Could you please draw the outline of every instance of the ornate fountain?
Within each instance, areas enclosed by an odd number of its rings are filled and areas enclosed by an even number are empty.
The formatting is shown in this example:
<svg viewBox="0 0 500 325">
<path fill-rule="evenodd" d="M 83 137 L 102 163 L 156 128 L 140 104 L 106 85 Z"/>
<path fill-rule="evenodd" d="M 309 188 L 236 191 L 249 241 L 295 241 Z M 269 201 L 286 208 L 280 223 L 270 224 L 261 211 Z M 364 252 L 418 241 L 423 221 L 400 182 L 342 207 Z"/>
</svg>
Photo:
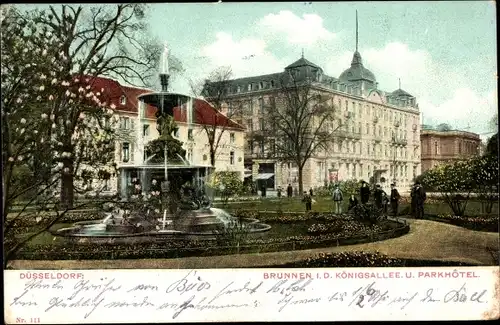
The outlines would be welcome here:
<svg viewBox="0 0 500 325">
<path fill-rule="evenodd" d="M 106 213 L 106 217 L 101 221 L 79 222 L 70 227 L 58 230 L 55 235 L 96 240 L 107 238 L 121 238 L 127 240 L 151 240 L 151 238 L 180 237 L 212 238 L 216 232 L 236 225 L 250 234 L 260 234 L 270 229 L 269 225 L 260 223 L 255 219 L 247 219 L 236 218 L 223 210 L 211 207 L 211 202 L 204 182 L 214 168 L 210 166 L 200 165 L 192 165 L 185 157 L 186 152 L 182 146 L 182 142 L 173 136 L 179 129 L 174 119 L 174 109 L 187 109 L 188 128 L 192 122 L 193 97 L 168 91 L 169 76 L 168 71 L 168 49 L 165 45 L 160 76 L 162 91 L 140 95 L 141 107 L 148 105 L 156 107 L 157 129 L 160 136 L 144 145 L 143 138 L 138 139 L 144 146 L 146 158 L 140 168 L 142 181 L 137 188 L 145 194 L 150 193 L 156 183 L 160 182 L 161 186 L 154 193 L 160 193 L 161 210 L 149 208 L 131 210 L 126 208 L 117 208 L 113 211 Z M 137 136 L 142 137 L 142 131 Z M 143 115 L 139 112 L 139 118 Z"/>
</svg>

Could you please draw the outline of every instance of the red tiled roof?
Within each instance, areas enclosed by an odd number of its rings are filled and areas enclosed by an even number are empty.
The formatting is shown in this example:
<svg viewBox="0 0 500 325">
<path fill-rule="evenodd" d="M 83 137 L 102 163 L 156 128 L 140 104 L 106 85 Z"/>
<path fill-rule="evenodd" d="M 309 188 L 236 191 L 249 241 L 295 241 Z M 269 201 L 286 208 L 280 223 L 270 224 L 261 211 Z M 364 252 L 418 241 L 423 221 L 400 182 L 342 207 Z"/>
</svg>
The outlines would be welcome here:
<svg viewBox="0 0 500 325">
<path fill-rule="evenodd" d="M 139 96 L 144 94 L 153 92 L 152 90 L 121 85 L 118 81 L 112 79 L 101 77 L 88 77 L 93 90 L 98 91 L 103 93 L 110 104 L 112 103 L 116 106 L 115 110 L 128 112 L 134 114 L 138 114 L 138 108 Z M 215 125 L 243 129 L 243 126 L 233 121 L 217 111 L 214 107 L 204 100 L 200 99 L 195 99 L 194 104 L 193 123 L 209 125 Z M 187 112 L 179 107 L 174 108 L 174 119 L 179 122 L 187 122 Z M 156 119 L 155 115 L 157 108 L 151 105 L 147 105 L 145 117 Z M 121 103 L 121 96 L 125 96 L 127 100 L 123 106 Z"/>
<path fill-rule="evenodd" d="M 201 99 L 195 99 L 194 103 L 193 122 L 194 123 L 205 125 L 214 125 L 233 128 L 238 128 L 244 130 L 245 128 L 241 125 L 233 121 L 224 115 L 220 113 L 212 106 L 206 101 Z M 174 119 L 179 122 L 187 122 L 187 111 L 180 108 L 182 107 L 174 107 Z"/>
</svg>

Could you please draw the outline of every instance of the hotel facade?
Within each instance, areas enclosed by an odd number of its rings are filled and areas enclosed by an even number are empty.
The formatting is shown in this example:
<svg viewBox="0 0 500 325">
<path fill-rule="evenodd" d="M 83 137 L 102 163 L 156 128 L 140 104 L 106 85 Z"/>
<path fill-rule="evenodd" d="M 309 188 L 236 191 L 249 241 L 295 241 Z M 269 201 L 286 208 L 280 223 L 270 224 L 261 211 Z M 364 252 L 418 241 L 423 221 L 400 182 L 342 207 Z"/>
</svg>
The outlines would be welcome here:
<svg viewBox="0 0 500 325">
<path fill-rule="evenodd" d="M 363 65 L 362 58 L 356 47 L 350 67 L 337 78 L 329 76 L 317 65 L 302 57 L 285 68 L 283 72 L 231 80 L 227 95 L 227 109 L 231 110 L 232 105 L 243 105 L 242 113 L 237 122 L 246 126 L 247 132 L 247 139 L 245 143 L 245 170 L 250 171 L 246 176 L 254 181 L 261 182 L 268 188 L 285 188 L 289 184 L 298 189 L 298 168 L 291 163 L 280 161 L 274 157 L 271 147 L 263 143 L 256 143 L 252 139 L 252 133 L 257 132 L 264 133 L 270 126 L 266 124 L 264 111 L 272 104 L 280 91 L 280 81 L 284 75 L 292 75 L 298 79 L 307 79 L 314 91 L 330 97 L 334 107 L 346 117 L 342 128 L 332 135 L 332 150 L 314 153 L 303 168 L 303 180 L 304 190 L 319 187 L 332 182 L 353 179 L 379 184 L 387 190 L 393 181 L 402 192 L 408 191 L 413 179 L 421 173 L 420 111 L 415 97 L 401 88 L 389 92 L 380 89 L 374 74 Z M 277 106 L 274 109 L 284 109 Z"/>
</svg>

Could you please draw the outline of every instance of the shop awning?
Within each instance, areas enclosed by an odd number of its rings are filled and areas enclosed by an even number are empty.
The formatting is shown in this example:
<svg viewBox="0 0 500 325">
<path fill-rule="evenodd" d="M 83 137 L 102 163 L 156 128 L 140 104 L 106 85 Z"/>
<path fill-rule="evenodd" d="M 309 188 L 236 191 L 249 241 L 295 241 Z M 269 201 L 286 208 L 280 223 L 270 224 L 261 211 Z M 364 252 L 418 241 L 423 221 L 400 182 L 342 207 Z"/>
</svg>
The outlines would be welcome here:
<svg viewBox="0 0 500 325">
<path fill-rule="evenodd" d="M 255 180 L 265 180 L 269 179 L 274 176 L 274 173 L 261 173 L 263 174 L 258 174 Z"/>
</svg>

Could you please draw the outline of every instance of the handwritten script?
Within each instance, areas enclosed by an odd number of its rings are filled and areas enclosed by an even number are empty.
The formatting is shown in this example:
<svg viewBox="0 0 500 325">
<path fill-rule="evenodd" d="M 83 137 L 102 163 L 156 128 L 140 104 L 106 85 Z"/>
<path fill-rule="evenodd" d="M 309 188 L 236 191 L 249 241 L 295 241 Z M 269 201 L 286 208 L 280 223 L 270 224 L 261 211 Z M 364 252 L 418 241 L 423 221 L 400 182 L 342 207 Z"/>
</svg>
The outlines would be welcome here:
<svg viewBox="0 0 500 325">
<path fill-rule="evenodd" d="M 80 276 L 61 278 L 37 275 L 36 271 L 6 271 L 5 307 L 12 323 L 30 323 L 30 319 L 38 319 L 39 324 L 53 320 L 69 322 L 173 321 L 220 320 L 274 320 L 301 319 L 296 315 L 306 315 L 311 320 L 335 320 L 338 315 L 351 315 L 357 319 L 366 319 L 370 314 L 407 315 L 414 313 L 425 318 L 426 311 L 467 310 L 481 314 L 489 309 L 495 299 L 492 281 L 488 282 L 488 274 L 494 273 L 478 270 L 475 277 L 452 277 L 448 280 L 419 278 L 416 270 L 413 276 L 387 277 L 367 276 L 362 279 L 345 279 L 335 275 L 336 271 L 313 270 L 301 271 L 286 269 L 274 271 L 256 269 L 252 270 L 192 270 L 150 271 L 146 270 L 128 271 L 83 271 Z"/>
</svg>

